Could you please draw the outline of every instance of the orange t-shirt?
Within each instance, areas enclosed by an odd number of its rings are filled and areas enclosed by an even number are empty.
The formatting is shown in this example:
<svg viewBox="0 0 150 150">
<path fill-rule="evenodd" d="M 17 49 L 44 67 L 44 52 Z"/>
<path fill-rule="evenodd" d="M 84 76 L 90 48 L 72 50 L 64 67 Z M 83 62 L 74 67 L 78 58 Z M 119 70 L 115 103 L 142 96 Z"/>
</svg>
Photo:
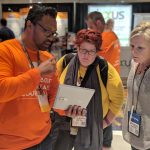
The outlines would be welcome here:
<svg viewBox="0 0 150 150">
<path fill-rule="evenodd" d="M 31 69 L 29 62 L 25 54 L 19 41 L 15 39 L 9 40 L 0 44 L 0 104 L 0 149 L 11 150 L 20 150 L 28 148 L 40 143 L 48 134 L 51 128 L 50 113 L 48 112 L 41 112 L 38 100 L 36 91 L 35 90 L 38 84 L 40 83 L 40 87 L 43 89 L 44 93 L 50 97 L 49 102 L 52 107 L 54 99 L 57 90 L 58 84 L 58 79 L 56 74 L 52 74 L 41 77 L 38 69 Z M 40 60 L 41 62 L 53 57 L 48 52 L 44 51 L 40 51 Z M 37 63 L 37 51 L 27 50 L 34 65 L 38 64 Z"/>
<path fill-rule="evenodd" d="M 103 40 L 102 42 L 101 51 L 99 51 L 99 55 L 103 57 L 114 66 L 114 67 L 118 72 L 119 74 L 120 72 L 120 46 L 118 38 L 114 32 L 112 31 L 104 31 L 102 34 L 102 40 Z"/>
</svg>

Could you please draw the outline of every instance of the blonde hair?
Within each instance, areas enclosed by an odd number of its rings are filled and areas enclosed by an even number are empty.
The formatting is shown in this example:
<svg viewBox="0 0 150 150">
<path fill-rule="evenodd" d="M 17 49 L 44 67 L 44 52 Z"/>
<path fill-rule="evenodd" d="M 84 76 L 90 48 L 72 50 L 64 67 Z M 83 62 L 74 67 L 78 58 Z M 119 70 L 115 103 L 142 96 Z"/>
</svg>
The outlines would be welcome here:
<svg viewBox="0 0 150 150">
<path fill-rule="evenodd" d="M 141 35 L 148 41 L 150 41 L 150 21 L 146 21 L 148 22 L 142 22 L 138 25 L 135 27 L 131 33 L 130 38 L 131 39 L 136 36 L 141 36 Z"/>
</svg>

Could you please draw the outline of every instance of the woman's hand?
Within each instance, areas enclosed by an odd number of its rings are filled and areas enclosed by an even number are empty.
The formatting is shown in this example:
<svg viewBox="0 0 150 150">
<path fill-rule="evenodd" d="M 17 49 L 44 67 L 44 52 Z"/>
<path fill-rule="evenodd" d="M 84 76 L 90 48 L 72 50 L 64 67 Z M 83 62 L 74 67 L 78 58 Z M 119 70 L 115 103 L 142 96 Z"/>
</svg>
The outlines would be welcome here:
<svg viewBox="0 0 150 150">
<path fill-rule="evenodd" d="M 67 116 L 73 118 L 77 116 L 86 116 L 87 114 L 87 110 L 85 108 L 81 108 L 80 106 L 75 105 L 73 106 L 69 106 L 67 110 L 65 110 L 66 117 Z"/>
<path fill-rule="evenodd" d="M 104 119 L 103 122 L 103 129 L 105 129 L 108 125 Z"/>
</svg>

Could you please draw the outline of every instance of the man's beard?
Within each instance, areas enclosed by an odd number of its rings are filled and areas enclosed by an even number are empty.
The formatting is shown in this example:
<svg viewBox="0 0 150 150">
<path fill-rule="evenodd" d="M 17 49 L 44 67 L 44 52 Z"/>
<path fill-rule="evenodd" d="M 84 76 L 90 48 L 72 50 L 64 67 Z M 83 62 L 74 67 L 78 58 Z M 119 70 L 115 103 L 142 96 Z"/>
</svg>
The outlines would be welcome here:
<svg viewBox="0 0 150 150">
<path fill-rule="evenodd" d="M 53 42 L 49 42 L 49 44 L 46 44 L 46 42 L 41 43 L 43 44 L 37 44 L 37 47 L 38 49 L 43 51 L 48 50 L 51 48 Z"/>
</svg>

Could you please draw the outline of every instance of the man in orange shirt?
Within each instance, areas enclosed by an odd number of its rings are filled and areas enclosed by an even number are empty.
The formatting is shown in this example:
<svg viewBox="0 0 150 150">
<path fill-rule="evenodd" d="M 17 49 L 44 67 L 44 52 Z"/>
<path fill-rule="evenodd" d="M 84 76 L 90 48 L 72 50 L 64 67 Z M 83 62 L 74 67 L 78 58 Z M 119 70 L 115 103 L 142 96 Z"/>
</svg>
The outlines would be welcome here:
<svg viewBox="0 0 150 150">
<path fill-rule="evenodd" d="M 103 57 L 113 65 L 116 70 L 120 73 L 120 45 L 119 40 L 116 34 L 112 31 L 113 25 L 112 19 L 109 19 L 105 24 L 105 21 L 101 13 L 96 11 L 89 13 L 89 14 L 87 18 L 87 26 L 92 29 L 99 31 L 102 35 L 102 40 L 103 40 L 101 48 L 101 52 L 100 50 L 99 55 Z"/>
<path fill-rule="evenodd" d="M 103 32 L 102 31 L 103 42 L 102 46 L 102 50 L 99 54 L 111 63 L 115 68 L 118 72 L 120 75 L 120 47 L 121 49 L 120 45 L 119 40 L 116 34 L 115 33 L 114 31 L 113 33 L 114 21 L 112 19 L 108 19 L 105 25 L 105 28 Z"/>
<path fill-rule="evenodd" d="M 46 150 L 52 150 L 51 145 L 51 140 L 50 131 L 51 127 L 50 114 L 50 109 L 53 104 L 54 99 L 57 89 L 58 85 L 58 81 L 57 77 L 55 73 L 56 68 L 55 65 L 55 61 L 52 55 L 45 51 L 45 50 L 49 48 L 53 39 L 56 34 L 56 17 L 57 13 L 54 8 L 35 5 L 31 8 L 25 21 L 25 27 L 24 32 L 20 39 L 14 39 L 10 40 L 0 43 L 0 110 L 0 149 L 3 150 L 24 150 L 22 149 L 35 150 L 39 149 Z"/>
<path fill-rule="evenodd" d="M 106 31 L 107 25 L 107 23 L 106 25 L 103 15 L 99 12 L 95 11 L 88 14 L 86 22 L 88 27 L 101 33 L 102 37 L 102 42 L 101 51 L 99 51 L 99 55 L 103 57 L 114 66 L 114 67 L 120 74 L 120 47 L 118 39 L 116 35 L 113 31 L 108 30 L 108 28 Z M 103 131 L 103 150 L 107 150 L 110 149 L 112 141 L 112 125 L 108 125 Z M 104 117 L 104 122 L 108 122 L 110 121 L 106 121 Z M 111 111 L 110 109 L 108 112 Z"/>
</svg>

